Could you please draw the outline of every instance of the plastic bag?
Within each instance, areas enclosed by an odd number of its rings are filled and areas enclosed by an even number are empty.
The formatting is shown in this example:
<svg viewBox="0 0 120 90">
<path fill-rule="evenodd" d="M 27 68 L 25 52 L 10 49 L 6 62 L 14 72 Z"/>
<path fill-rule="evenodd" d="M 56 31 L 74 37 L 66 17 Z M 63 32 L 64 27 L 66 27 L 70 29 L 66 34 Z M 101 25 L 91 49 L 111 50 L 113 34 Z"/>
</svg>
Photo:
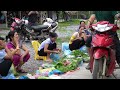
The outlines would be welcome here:
<svg viewBox="0 0 120 90">
<path fill-rule="evenodd" d="M 49 78 L 52 79 L 61 79 L 61 77 L 57 75 L 50 75 Z"/>
<path fill-rule="evenodd" d="M 62 44 L 62 50 L 64 53 L 65 50 L 69 50 L 69 43 L 65 42 L 63 43 Z"/>
<path fill-rule="evenodd" d="M 64 53 L 64 55 L 70 55 L 71 54 L 71 50 L 65 50 Z"/>
<path fill-rule="evenodd" d="M 60 58 L 59 54 L 52 54 L 51 53 L 50 58 L 55 62 L 60 59 Z"/>
<path fill-rule="evenodd" d="M 83 46 L 79 49 L 85 53 L 87 53 L 87 47 L 85 46 Z"/>
</svg>

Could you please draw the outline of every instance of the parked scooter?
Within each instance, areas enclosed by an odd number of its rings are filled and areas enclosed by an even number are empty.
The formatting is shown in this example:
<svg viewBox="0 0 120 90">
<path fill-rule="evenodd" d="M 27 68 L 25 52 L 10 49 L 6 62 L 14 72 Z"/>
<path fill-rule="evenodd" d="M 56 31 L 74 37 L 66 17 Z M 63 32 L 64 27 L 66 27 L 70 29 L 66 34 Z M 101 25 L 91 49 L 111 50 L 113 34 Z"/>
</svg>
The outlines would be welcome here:
<svg viewBox="0 0 120 90">
<path fill-rule="evenodd" d="M 93 79 L 98 79 L 100 78 L 105 79 L 107 75 L 108 76 L 112 74 L 113 74 L 116 62 L 115 44 L 114 40 L 114 36 L 109 33 L 112 32 L 116 32 L 117 28 L 118 29 L 116 25 L 112 24 L 111 24 L 107 21 L 99 21 L 101 22 L 97 22 L 97 23 L 92 25 L 92 29 L 96 32 L 95 33 L 92 37 L 91 49 L 90 64 L 90 68 L 91 68 L 90 70 L 92 74 Z"/>
<path fill-rule="evenodd" d="M 41 25 L 36 25 L 32 26 L 28 25 L 30 24 L 28 21 L 28 24 L 26 20 L 25 22 L 27 23 L 26 26 L 26 31 L 30 34 L 33 39 L 35 38 L 39 38 L 37 39 L 41 41 L 41 42 L 47 38 L 48 38 L 49 34 L 49 32 L 55 32 L 57 30 L 58 26 L 58 22 L 54 21 L 50 18 L 45 18 L 47 19 L 43 20 L 43 24 Z"/>
<path fill-rule="evenodd" d="M 21 40 L 25 40 L 27 37 L 30 41 L 30 37 L 27 32 L 25 26 L 26 28 L 25 23 L 25 21 L 21 19 L 15 17 L 11 19 L 13 19 L 13 21 L 10 28 L 11 31 L 15 30 L 19 33 L 20 37 Z"/>
<path fill-rule="evenodd" d="M 48 38 L 49 32 L 55 32 L 58 26 L 58 22 L 53 21 L 52 19 L 48 18 L 45 19 L 43 25 L 38 25 L 30 26 L 30 22 L 28 22 L 28 20 L 16 18 L 13 18 L 13 22 L 11 26 L 10 30 L 17 30 L 17 32 L 21 35 L 21 39 L 25 40 L 27 37 L 29 40 L 32 39 L 39 38 L 37 39 L 41 41 L 39 42 L 41 42 L 47 38 Z"/>
</svg>

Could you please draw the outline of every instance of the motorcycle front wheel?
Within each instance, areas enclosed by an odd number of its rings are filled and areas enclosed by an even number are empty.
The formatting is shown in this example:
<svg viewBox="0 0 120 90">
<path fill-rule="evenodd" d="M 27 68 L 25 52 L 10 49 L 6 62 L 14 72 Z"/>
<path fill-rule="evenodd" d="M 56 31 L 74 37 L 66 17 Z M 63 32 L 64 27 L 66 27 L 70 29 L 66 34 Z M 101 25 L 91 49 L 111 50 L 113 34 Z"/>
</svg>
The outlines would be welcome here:
<svg viewBox="0 0 120 90">
<path fill-rule="evenodd" d="M 93 67 L 92 78 L 95 79 L 105 79 L 107 77 L 105 75 L 107 67 L 106 66 L 106 59 L 104 58 L 100 58 L 102 59 L 95 59 L 94 62 Z"/>
</svg>

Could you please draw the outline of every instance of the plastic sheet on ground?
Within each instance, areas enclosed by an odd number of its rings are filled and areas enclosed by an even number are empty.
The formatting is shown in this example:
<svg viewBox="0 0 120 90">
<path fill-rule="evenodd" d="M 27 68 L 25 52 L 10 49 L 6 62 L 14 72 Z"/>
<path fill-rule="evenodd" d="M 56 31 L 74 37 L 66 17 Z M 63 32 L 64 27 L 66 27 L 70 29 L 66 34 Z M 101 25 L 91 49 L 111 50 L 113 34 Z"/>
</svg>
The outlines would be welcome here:
<svg viewBox="0 0 120 90">
<path fill-rule="evenodd" d="M 40 66 L 43 68 L 49 68 L 54 67 L 54 65 L 49 63 L 45 63 Z"/>
<path fill-rule="evenodd" d="M 49 72 L 48 76 L 55 74 L 56 76 L 56 74 L 59 75 L 64 73 L 59 70 L 55 69 L 56 70 L 51 70 L 53 71 Z"/>
<path fill-rule="evenodd" d="M 50 75 L 49 78 L 52 79 L 61 79 L 61 77 L 57 75 Z"/>
<path fill-rule="evenodd" d="M 64 42 L 63 44 L 62 42 L 62 50 L 64 53 L 64 55 L 70 55 L 72 51 L 69 49 L 69 43 L 68 42 Z M 83 53 L 87 53 L 87 48 L 84 44 L 84 46 L 83 46 L 78 50 L 85 52 Z"/>
<path fill-rule="evenodd" d="M 15 75 L 10 73 L 6 76 L 0 76 L 1 79 L 16 79 L 16 77 L 14 76 Z"/>
</svg>

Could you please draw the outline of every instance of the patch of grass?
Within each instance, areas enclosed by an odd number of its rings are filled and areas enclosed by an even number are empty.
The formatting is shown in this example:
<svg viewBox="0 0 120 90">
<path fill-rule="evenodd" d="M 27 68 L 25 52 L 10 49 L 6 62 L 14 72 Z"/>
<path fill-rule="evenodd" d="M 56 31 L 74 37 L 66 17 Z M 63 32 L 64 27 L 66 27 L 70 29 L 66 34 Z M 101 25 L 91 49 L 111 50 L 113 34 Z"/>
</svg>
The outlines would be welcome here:
<svg viewBox="0 0 120 90">
<path fill-rule="evenodd" d="M 58 33 L 59 32 L 62 34 L 66 33 L 70 33 L 74 30 L 70 29 L 72 30 L 68 30 L 66 29 L 67 25 L 66 27 L 62 26 L 61 25 L 58 29 Z M 69 26 L 70 26 L 70 25 L 69 24 Z"/>
<path fill-rule="evenodd" d="M 5 38 L 7 36 L 4 34 L 0 34 L 0 38 L 1 37 Z"/>
<path fill-rule="evenodd" d="M 10 28 L 2 27 L 0 29 L 3 30 L 10 30 Z"/>
<path fill-rule="evenodd" d="M 66 33 L 67 30 L 65 28 L 64 26 L 64 28 L 60 28 L 58 29 L 60 33 L 63 33 L 61 34 Z"/>
<path fill-rule="evenodd" d="M 56 42 L 57 42 L 58 45 L 60 45 L 64 42 L 69 42 L 70 37 L 68 36 L 63 38 L 58 38 Z"/>
<path fill-rule="evenodd" d="M 120 33 L 120 30 L 117 30 L 117 33 Z"/>
<path fill-rule="evenodd" d="M 59 22 L 59 26 L 62 27 L 64 27 L 72 25 L 78 25 L 80 21 L 79 19 L 73 19 L 69 21 Z"/>
</svg>

